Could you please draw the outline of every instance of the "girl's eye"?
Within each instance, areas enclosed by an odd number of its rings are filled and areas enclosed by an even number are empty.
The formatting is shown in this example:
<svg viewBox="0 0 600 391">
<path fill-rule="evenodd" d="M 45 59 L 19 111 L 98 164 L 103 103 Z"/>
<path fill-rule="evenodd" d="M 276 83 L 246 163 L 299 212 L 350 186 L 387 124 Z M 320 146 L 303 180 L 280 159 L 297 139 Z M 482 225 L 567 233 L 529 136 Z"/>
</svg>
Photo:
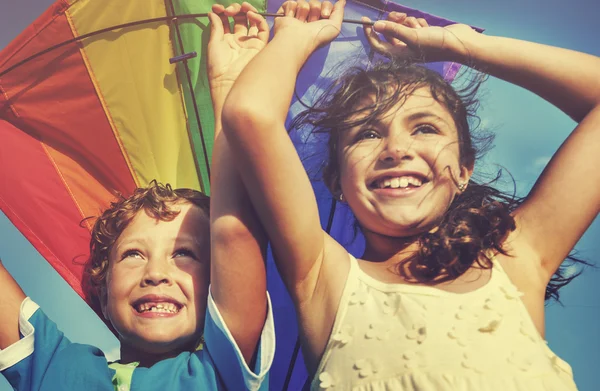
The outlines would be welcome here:
<svg viewBox="0 0 600 391">
<path fill-rule="evenodd" d="M 122 259 L 129 258 L 141 258 L 142 256 L 139 250 L 133 249 L 132 250 L 128 250 L 123 253 L 122 258 Z"/>
<path fill-rule="evenodd" d="M 356 140 L 358 141 L 362 140 L 377 139 L 381 138 L 377 131 L 371 129 L 367 129 L 365 130 L 360 132 L 357 136 Z"/>
<path fill-rule="evenodd" d="M 413 133 L 414 134 L 435 134 L 439 133 L 437 129 L 434 127 L 430 125 L 420 125 L 419 124 Z"/>
</svg>

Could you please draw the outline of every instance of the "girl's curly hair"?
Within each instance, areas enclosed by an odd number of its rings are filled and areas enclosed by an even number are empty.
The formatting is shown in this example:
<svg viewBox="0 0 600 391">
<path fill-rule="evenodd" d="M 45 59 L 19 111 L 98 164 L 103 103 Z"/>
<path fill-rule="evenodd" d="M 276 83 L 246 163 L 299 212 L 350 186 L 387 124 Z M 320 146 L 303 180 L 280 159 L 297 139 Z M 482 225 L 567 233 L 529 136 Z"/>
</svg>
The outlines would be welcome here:
<svg viewBox="0 0 600 391">
<path fill-rule="evenodd" d="M 367 124 L 382 117 L 400 102 L 404 101 L 415 91 L 424 87 L 429 89 L 433 98 L 447 109 L 454 120 L 457 130 L 461 165 L 470 166 L 490 148 L 494 139 L 493 134 L 470 130 L 477 127 L 479 120 L 475 113 L 480 104 L 476 96 L 485 75 L 479 73 L 465 86 L 457 91 L 436 72 L 418 64 L 393 61 L 377 63 L 368 69 L 353 68 L 331 85 L 317 101 L 294 119 L 291 125 L 292 130 L 308 126 L 312 127 L 314 133 L 328 133 L 328 159 L 323 168 L 323 180 L 336 198 L 341 194 L 338 155 L 338 142 L 340 134 L 350 128 Z M 481 267 L 489 269 L 492 265 L 490 254 L 495 252 L 506 254 L 502 244 L 509 233 L 515 229 L 515 223 L 512 213 L 524 200 L 496 189 L 489 185 L 501 177 L 499 172 L 495 179 L 488 183 L 478 183 L 472 177 L 466 190 L 455 198 L 436 230 L 419 235 L 420 249 L 398 265 L 397 272 L 409 281 L 420 283 L 430 283 L 452 280 L 460 276 L 476 263 Z M 565 263 L 555 274 L 546 289 L 546 299 L 559 299 L 558 289 L 567 284 L 580 273 L 568 274 Z M 571 263 L 588 264 L 582 260 L 569 256 Z"/>
<path fill-rule="evenodd" d="M 105 286 L 109 262 L 109 252 L 118 238 L 139 211 L 143 210 L 152 217 L 164 221 L 171 221 L 179 214 L 178 210 L 173 208 L 173 204 L 187 202 L 197 206 L 204 212 L 208 225 L 209 207 L 209 197 L 198 191 L 191 189 L 174 189 L 168 184 L 163 185 L 154 180 L 146 187 L 136 189 L 131 196 L 126 198 L 121 195 L 96 219 L 91 233 L 90 250 L 90 256 L 85 266 L 84 279 L 85 290 L 92 302 L 97 302 L 99 290 Z"/>
</svg>

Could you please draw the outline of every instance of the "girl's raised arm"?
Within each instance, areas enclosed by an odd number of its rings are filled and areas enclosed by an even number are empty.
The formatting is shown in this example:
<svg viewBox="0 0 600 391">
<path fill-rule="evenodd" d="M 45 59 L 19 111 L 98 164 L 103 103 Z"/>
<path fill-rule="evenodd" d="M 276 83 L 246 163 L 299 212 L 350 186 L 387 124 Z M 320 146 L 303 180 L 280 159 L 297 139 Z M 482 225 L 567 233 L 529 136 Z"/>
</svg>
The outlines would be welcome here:
<svg viewBox="0 0 600 391">
<path fill-rule="evenodd" d="M 211 293 L 224 319 L 247 363 L 251 362 L 264 326 L 267 312 L 266 273 L 265 267 L 266 251 L 266 237 L 255 213 L 239 175 L 226 139 L 221 130 L 221 115 L 223 104 L 228 93 L 241 70 L 266 44 L 269 34 L 268 26 L 265 20 L 256 13 L 249 13 L 247 17 L 245 12 L 256 11 L 247 3 L 233 4 L 226 9 L 221 5 L 213 5 L 214 14 L 210 14 L 211 35 L 208 47 L 208 71 L 215 122 L 215 141 L 212 160 L 211 235 Z M 233 31 L 230 31 L 228 16 L 232 16 L 235 20 Z"/>
<path fill-rule="evenodd" d="M 224 131 L 234 152 L 242 178 L 271 241 L 280 272 L 292 296 L 299 303 L 311 298 L 320 272 L 324 254 L 339 251 L 348 254 L 321 229 L 315 196 L 307 175 L 285 128 L 284 124 L 294 89 L 297 75 L 304 63 L 314 50 L 334 39 L 340 32 L 344 4 L 343 0 L 333 5 L 328 2 L 286 2 L 279 11 L 289 15 L 275 20 L 275 37 L 260 54 L 245 68 L 228 96 L 223 112 Z M 337 271 L 344 278 L 342 267 Z"/>
<path fill-rule="evenodd" d="M 511 248 L 522 249 L 536 258 L 542 278 L 547 282 L 600 211 L 600 172 L 597 168 L 600 162 L 600 59 L 592 55 L 520 40 L 478 34 L 465 25 L 456 25 L 445 28 L 428 27 L 399 15 L 392 15 L 390 21 L 376 22 L 374 29 L 390 37 L 397 38 L 396 45 L 377 39 L 369 28 L 367 34 L 376 48 L 389 49 L 430 60 L 455 60 L 530 90 L 553 104 L 579 123 L 551 160 L 525 201 L 515 213 L 517 228 L 511 239 Z"/>
</svg>

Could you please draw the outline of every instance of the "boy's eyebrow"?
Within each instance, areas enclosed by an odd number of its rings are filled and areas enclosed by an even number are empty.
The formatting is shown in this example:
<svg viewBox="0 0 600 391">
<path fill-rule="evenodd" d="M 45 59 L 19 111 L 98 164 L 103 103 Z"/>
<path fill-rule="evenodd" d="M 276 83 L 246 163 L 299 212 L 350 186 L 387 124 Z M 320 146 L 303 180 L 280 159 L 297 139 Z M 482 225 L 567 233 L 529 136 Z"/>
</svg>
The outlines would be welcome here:
<svg viewBox="0 0 600 391">
<path fill-rule="evenodd" d="M 178 244 L 185 244 L 192 243 L 198 245 L 202 244 L 201 236 L 200 238 L 194 235 L 178 235 L 171 238 L 169 238 L 173 243 Z M 118 243 L 115 247 L 116 250 L 123 246 L 137 243 L 142 244 L 147 244 L 152 242 L 151 238 L 147 238 L 142 236 L 143 237 L 133 237 L 126 240 Z"/>
</svg>

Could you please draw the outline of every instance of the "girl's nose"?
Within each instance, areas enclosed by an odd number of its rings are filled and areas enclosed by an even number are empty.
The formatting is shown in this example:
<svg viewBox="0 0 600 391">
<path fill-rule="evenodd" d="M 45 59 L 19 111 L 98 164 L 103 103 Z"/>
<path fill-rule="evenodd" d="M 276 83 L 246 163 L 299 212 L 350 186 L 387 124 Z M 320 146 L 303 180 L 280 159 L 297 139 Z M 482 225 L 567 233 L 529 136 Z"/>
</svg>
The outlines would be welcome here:
<svg viewBox="0 0 600 391">
<path fill-rule="evenodd" d="M 389 138 L 385 140 L 380 156 L 380 161 L 391 163 L 398 162 L 402 160 L 411 160 L 414 156 L 411 146 L 411 140 L 403 137 L 395 137 L 393 138 Z"/>
</svg>

